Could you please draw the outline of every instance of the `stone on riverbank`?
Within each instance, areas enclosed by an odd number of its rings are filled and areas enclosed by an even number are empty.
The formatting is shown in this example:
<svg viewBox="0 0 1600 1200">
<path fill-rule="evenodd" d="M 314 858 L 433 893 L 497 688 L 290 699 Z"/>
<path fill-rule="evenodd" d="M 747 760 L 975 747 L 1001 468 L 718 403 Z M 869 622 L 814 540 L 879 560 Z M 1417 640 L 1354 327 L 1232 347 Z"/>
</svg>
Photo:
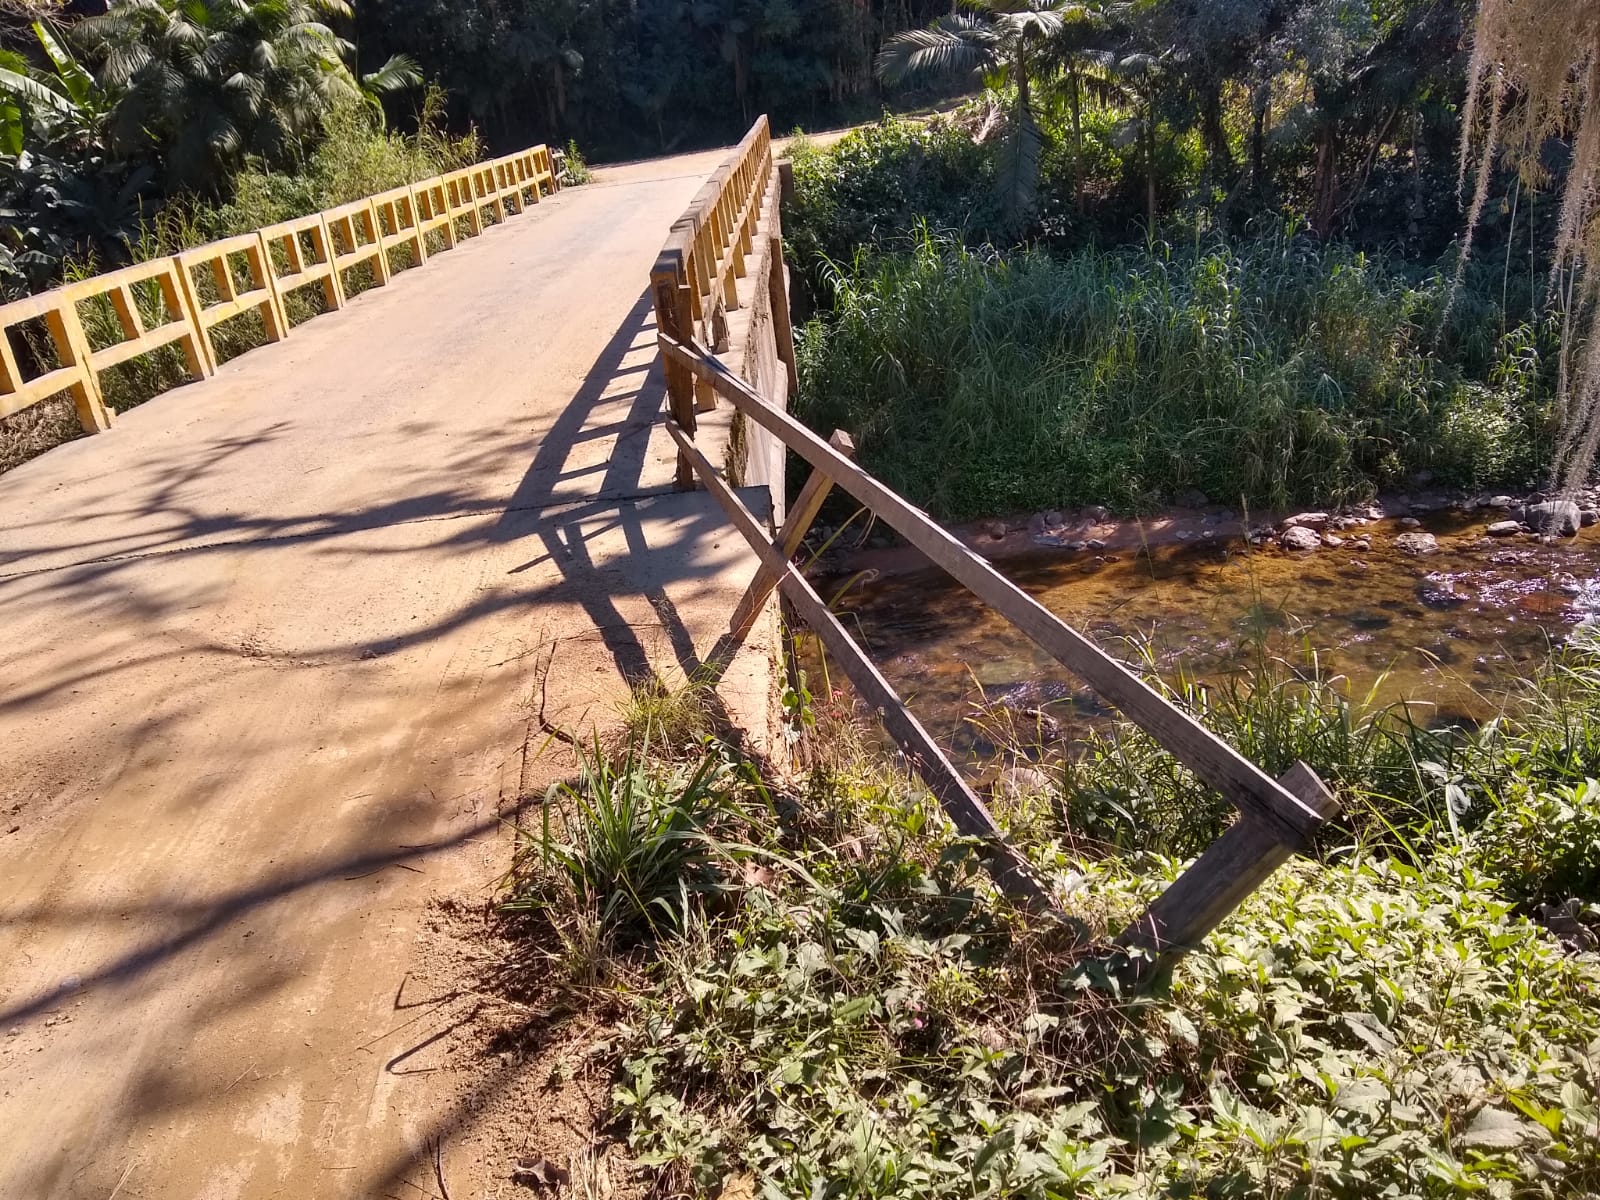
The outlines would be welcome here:
<svg viewBox="0 0 1600 1200">
<path fill-rule="evenodd" d="M 1484 531 L 1491 537 L 1504 537 L 1513 536 L 1521 532 L 1522 526 L 1520 522 L 1513 520 L 1504 520 L 1490 523 Z"/>
<path fill-rule="evenodd" d="M 1289 551 L 1311 551 L 1320 548 L 1322 541 L 1320 534 L 1313 528 L 1301 526 L 1294 526 L 1287 529 L 1280 535 L 1279 543 L 1282 548 Z"/>
<path fill-rule="evenodd" d="M 1556 500 L 1524 505 L 1516 515 L 1535 532 L 1573 537 L 1581 526 L 1580 510 L 1574 502 L 1567 500 Z"/>
<path fill-rule="evenodd" d="M 1423 556 L 1437 552 L 1439 548 L 1437 540 L 1433 534 L 1423 531 L 1410 531 L 1395 536 L 1395 547 L 1403 553 L 1415 556 Z"/>
</svg>

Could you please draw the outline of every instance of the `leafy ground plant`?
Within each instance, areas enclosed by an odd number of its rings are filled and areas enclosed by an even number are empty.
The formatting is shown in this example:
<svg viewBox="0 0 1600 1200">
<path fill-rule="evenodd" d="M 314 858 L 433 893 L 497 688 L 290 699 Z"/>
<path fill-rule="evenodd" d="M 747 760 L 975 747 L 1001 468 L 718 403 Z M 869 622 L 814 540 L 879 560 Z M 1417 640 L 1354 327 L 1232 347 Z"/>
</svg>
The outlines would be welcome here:
<svg viewBox="0 0 1600 1200">
<path fill-rule="evenodd" d="M 1181 966 L 1164 991 L 1132 999 L 1098 989 L 1076 937 L 1008 914 L 950 841 L 931 865 L 862 827 L 874 849 L 861 865 L 820 847 L 806 862 L 815 884 L 749 889 L 732 915 L 691 923 L 631 1001 L 616 1103 L 642 1163 L 667 1173 L 666 1188 L 706 1196 L 741 1178 L 764 1197 L 1580 1195 L 1600 1185 L 1600 1015 L 1596 961 L 1567 957 L 1543 931 L 1519 917 L 1466 856 L 1446 853 L 1419 867 L 1362 859 L 1330 867 L 1303 862 L 1283 870 Z M 1042 856 L 1089 936 L 1117 928 L 1181 867 L 1171 859 L 1082 859 Z"/>
</svg>

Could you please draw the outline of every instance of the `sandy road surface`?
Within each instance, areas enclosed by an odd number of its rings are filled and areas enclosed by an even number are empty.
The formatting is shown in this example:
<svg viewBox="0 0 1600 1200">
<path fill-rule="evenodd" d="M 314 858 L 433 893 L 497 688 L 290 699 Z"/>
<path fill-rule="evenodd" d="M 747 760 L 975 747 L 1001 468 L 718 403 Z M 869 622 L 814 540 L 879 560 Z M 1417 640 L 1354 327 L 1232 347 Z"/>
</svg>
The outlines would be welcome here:
<svg viewBox="0 0 1600 1200">
<path fill-rule="evenodd" d="M 572 725 L 615 702 L 625 671 L 683 661 L 714 634 L 754 565 L 705 497 L 671 494 L 669 442 L 653 422 L 661 397 L 644 283 L 656 249 L 721 152 L 631 165 L 558 197 L 223 369 L 123 416 L 113 433 L 60 447 L 0 480 L 0 1197 L 197 1198 L 365 1196 L 431 1194 L 426 1145 L 445 1104 L 408 1042 L 402 987 L 425 900 L 437 891 L 487 885 L 505 861 L 499 820 L 551 769 L 528 759 L 532 698 Z"/>
</svg>

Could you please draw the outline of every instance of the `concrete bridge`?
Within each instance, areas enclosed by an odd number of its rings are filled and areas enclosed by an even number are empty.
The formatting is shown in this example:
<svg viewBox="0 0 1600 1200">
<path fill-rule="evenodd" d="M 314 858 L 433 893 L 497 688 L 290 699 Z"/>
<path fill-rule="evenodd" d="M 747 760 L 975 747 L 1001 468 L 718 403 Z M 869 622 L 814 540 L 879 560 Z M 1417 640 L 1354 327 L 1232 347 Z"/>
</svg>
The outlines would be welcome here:
<svg viewBox="0 0 1600 1200">
<path fill-rule="evenodd" d="M 664 393 L 648 279 L 666 233 L 726 151 L 605 169 L 592 186 L 562 191 L 333 313 L 120 416 L 111 432 L 66 444 L 0 477 L 0 1123 L 0 1197 L 169 1198 L 424 1196 L 496 1194 L 508 1176 L 490 1115 L 513 1105 L 513 1130 L 540 1122 L 538 1089 L 511 1068 L 481 1070 L 450 1036 L 468 1010 L 444 989 L 426 906 L 436 895 L 488 897 L 507 856 L 504 823 L 567 766 L 539 750 L 547 727 L 609 722 L 634 678 L 681 678 L 726 623 L 757 562 L 707 494 L 674 490 L 676 452 L 659 420 Z M 758 639 L 736 662 L 721 691 L 758 734 L 768 706 L 768 654 Z"/>
<path fill-rule="evenodd" d="M 1236 821 L 1120 933 L 1105 965 L 1135 986 L 1193 947 L 1339 811 L 1336 798 L 1304 762 L 1275 779 L 859 465 L 844 430 L 825 440 L 786 412 L 795 377 L 772 148 L 763 116 L 733 151 L 614 169 L 594 188 L 542 198 L 553 171 L 543 147 L 0 309 L 0 323 L 45 320 L 60 362 L 25 380 L 10 352 L 0 356 L 0 413 L 67 388 L 86 430 L 105 429 L 99 372 L 151 348 L 177 343 L 201 384 L 138 408 L 117 433 L 61 448 L 0 480 L 1 743 L 10 757 L 1 811 L 0 1125 L 10 1136 L 0 1195 L 173 1197 L 501 1195 L 519 1158 L 582 1159 L 609 1107 L 606 1072 L 582 1070 L 593 1047 L 545 1045 L 549 1014 L 509 998 L 499 974 L 516 949 L 471 937 L 507 858 L 503 827 L 570 765 L 541 755 L 553 734 L 605 723 L 638 681 L 713 677 L 734 725 L 759 743 L 769 732 L 774 588 L 813 633 L 1002 890 L 1027 911 L 1059 910 L 1059 899 L 791 559 L 830 490 L 839 486 L 1113 705 L 1239 811 Z M 283 292 L 315 286 L 340 310 L 342 273 L 359 266 L 386 285 L 354 306 L 219 371 L 209 327 L 253 308 L 276 337 L 289 328 Z M 85 295 L 110 305 L 121 337 L 91 345 L 77 317 Z M 790 513 L 784 511 L 783 463 L 791 451 L 812 467 Z M 388 254 L 409 245 L 419 269 L 388 278 Z M 452 240 L 467 238 L 439 263 L 425 259 L 427 234 Z M 131 288 L 163 300 L 148 328 Z"/>
</svg>

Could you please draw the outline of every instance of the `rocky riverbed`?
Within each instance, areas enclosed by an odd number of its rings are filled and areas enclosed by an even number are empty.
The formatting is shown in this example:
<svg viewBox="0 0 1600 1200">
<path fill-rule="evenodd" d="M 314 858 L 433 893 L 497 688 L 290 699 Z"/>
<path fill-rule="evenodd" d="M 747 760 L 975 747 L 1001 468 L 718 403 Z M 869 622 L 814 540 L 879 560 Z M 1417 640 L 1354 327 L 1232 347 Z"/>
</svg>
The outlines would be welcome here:
<svg viewBox="0 0 1600 1200">
<path fill-rule="evenodd" d="M 1421 495 L 1326 511 L 1249 516 L 1199 506 L 1140 521 L 1118 521 L 1102 510 L 1039 514 L 965 528 L 962 535 L 1040 601 L 1123 659 L 1170 674 L 1182 671 L 1206 677 L 1248 668 L 1265 654 L 1302 671 L 1342 677 L 1352 696 L 1412 704 L 1421 720 L 1481 720 L 1496 711 L 1502 696 L 1562 641 L 1600 616 L 1600 532 L 1592 497 L 1433 497 Z M 983 755 L 983 734 L 968 720 L 975 707 L 999 705 L 1069 736 L 1075 724 L 1105 718 L 1106 710 L 1075 678 L 909 547 L 873 545 L 846 554 L 831 550 L 834 577 L 824 594 L 844 590 L 838 604 L 886 674 L 930 727 L 958 752 Z"/>
</svg>

